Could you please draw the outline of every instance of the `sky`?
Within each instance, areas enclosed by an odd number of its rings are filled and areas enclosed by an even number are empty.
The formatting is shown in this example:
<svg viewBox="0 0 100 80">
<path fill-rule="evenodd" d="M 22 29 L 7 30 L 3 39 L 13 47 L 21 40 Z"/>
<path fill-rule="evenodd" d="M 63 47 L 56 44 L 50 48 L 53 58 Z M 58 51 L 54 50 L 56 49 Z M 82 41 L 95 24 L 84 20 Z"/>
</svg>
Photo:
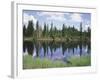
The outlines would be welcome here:
<svg viewBox="0 0 100 80">
<path fill-rule="evenodd" d="M 82 27 L 84 32 L 85 29 L 86 31 L 88 27 L 91 27 L 91 14 L 89 13 L 84 13 L 70 12 L 56 12 L 52 11 L 54 12 L 50 11 L 52 12 L 48 11 L 40 11 L 28 10 L 24 10 L 23 13 L 23 26 L 24 24 L 27 28 L 28 22 L 30 20 L 32 20 L 34 24 L 35 25 L 38 20 L 39 22 L 39 26 L 40 24 L 43 30 L 44 25 L 43 27 L 44 23 L 45 23 L 49 25 L 49 30 L 51 26 L 50 27 L 51 23 L 54 23 L 52 24 L 58 28 L 56 29 L 60 29 L 58 30 L 62 29 L 62 25 L 64 24 L 68 27 L 69 26 L 73 27 L 74 24 L 74 27 L 78 29 L 79 31 L 80 27 L 80 23 L 82 22 Z M 35 29 L 35 26 L 34 27 Z"/>
</svg>

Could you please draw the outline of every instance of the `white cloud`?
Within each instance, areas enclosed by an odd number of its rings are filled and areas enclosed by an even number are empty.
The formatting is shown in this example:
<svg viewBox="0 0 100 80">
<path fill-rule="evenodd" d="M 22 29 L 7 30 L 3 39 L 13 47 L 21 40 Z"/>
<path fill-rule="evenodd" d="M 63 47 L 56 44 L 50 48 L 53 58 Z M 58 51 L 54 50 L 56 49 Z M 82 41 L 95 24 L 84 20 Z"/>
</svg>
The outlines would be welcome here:
<svg viewBox="0 0 100 80">
<path fill-rule="evenodd" d="M 85 31 L 87 31 L 88 27 L 90 27 L 89 23 L 88 25 L 87 23 L 84 28 Z"/>
<path fill-rule="evenodd" d="M 85 20 L 84 24 L 83 25 L 83 31 L 87 31 L 89 26 L 90 28 L 91 26 L 91 22 L 89 20 Z"/>
<path fill-rule="evenodd" d="M 37 20 L 33 15 L 29 15 L 25 13 L 24 14 L 24 20 L 23 18 L 24 22 L 24 24 L 27 28 L 28 22 L 28 21 L 32 20 L 34 25 L 35 23 L 36 25 Z"/>
<path fill-rule="evenodd" d="M 75 13 L 74 13 L 70 16 L 72 21 L 78 22 L 82 22 L 82 18 L 81 14 Z"/>
<path fill-rule="evenodd" d="M 41 16 L 46 16 L 47 18 L 47 20 L 52 20 L 65 21 L 66 19 L 64 15 L 64 14 L 68 15 L 66 16 L 69 17 L 69 21 L 80 22 L 82 22 L 83 18 L 82 20 L 82 14 L 76 13 L 70 14 L 72 13 L 65 13 L 51 12 L 38 12 L 38 15 Z"/>
<path fill-rule="evenodd" d="M 66 20 L 64 16 L 64 13 L 52 12 L 42 12 L 40 13 L 39 11 L 38 15 L 41 16 L 46 16 L 46 19 L 49 20 L 54 20 L 61 21 L 65 21 Z"/>
<path fill-rule="evenodd" d="M 38 12 L 38 15 L 41 16 L 63 16 L 64 14 L 64 13 L 52 12 Z"/>
<path fill-rule="evenodd" d="M 48 19 L 46 20 L 54 20 L 61 21 L 65 21 L 66 19 L 62 16 L 51 16 L 46 18 Z"/>
<path fill-rule="evenodd" d="M 38 14 L 37 12 L 38 16 L 47 16 L 45 15 L 49 16 L 50 14 L 50 12 L 38 12 Z"/>
</svg>

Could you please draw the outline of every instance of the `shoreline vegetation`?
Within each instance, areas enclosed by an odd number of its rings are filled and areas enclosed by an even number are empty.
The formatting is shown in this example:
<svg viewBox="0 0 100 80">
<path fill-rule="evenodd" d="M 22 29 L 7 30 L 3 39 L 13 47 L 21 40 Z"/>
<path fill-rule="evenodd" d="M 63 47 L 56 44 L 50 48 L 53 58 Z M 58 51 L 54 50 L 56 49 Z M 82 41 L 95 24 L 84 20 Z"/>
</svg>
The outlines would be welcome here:
<svg viewBox="0 0 100 80">
<path fill-rule="evenodd" d="M 49 24 L 44 23 L 44 28 L 41 27 L 41 25 L 39 25 L 39 21 L 38 20 L 35 26 L 33 23 L 33 21 L 29 21 L 28 24 L 27 28 L 24 24 L 23 29 L 23 40 L 26 41 L 59 41 L 63 42 L 76 41 L 85 41 L 90 42 L 91 36 L 91 30 L 89 26 L 88 29 L 83 31 L 83 26 L 81 22 L 80 25 L 78 30 L 74 25 L 72 26 L 68 26 L 64 24 L 61 25 L 62 29 L 57 29 L 57 25 L 56 27 L 53 23 Z"/>
<path fill-rule="evenodd" d="M 66 43 L 71 42 L 78 42 L 82 44 L 82 42 L 87 42 L 91 43 L 91 30 L 89 26 L 88 29 L 85 31 L 83 31 L 83 27 L 82 29 L 83 26 L 81 22 L 78 27 L 80 28 L 78 30 L 74 25 L 72 26 L 68 26 L 64 24 L 62 24 L 61 28 L 63 29 L 57 29 L 57 25 L 56 27 L 53 23 L 49 24 L 44 23 L 43 28 L 42 30 L 42 28 L 38 21 L 37 21 L 35 26 L 33 23 L 33 21 L 29 21 L 28 24 L 28 26 L 23 25 L 23 42 L 26 41 L 37 42 L 42 41 L 40 42 L 44 42 L 48 41 L 47 42 L 51 41 L 58 42 L 62 42 Z M 69 67 L 78 66 L 76 67 L 81 66 L 87 66 L 91 65 L 91 56 L 85 56 L 75 57 L 75 56 L 70 58 L 69 61 L 71 63 L 64 62 L 60 60 L 54 61 L 50 60 L 46 58 L 44 58 L 41 60 L 38 56 L 37 58 L 33 58 L 32 55 L 25 55 L 27 56 L 23 56 L 23 69 L 27 69 L 42 68 L 47 68 L 62 67 Z M 80 45 L 81 50 L 82 49 L 82 45 Z M 37 46 L 38 48 L 38 45 Z"/>
<path fill-rule="evenodd" d="M 87 66 L 91 66 L 91 60 L 90 55 L 84 56 L 79 56 L 81 57 L 75 56 L 77 57 L 72 57 L 69 59 L 67 60 L 69 61 L 64 62 L 59 60 L 55 60 L 55 61 L 47 59 L 47 58 L 42 59 L 38 57 L 39 58 L 34 58 L 30 55 L 27 55 L 23 57 L 23 61 L 24 65 L 23 63 L 23 69 L 32 69 L 45 68 L 53 68 L 57 67 L 55 68 L 60 67 L 74 67 L 78 66 L 76 67 Z"/>
<path fill-rule="evenodd" d="M 67 38 L 59 38 L 57 37 L 53 39 L 54 38 L 41 38 L 35 39 L 31 37 L 28 37 L 23 39 L 25 41 L 49 41 L 62 42 L 90 42 L 90 39 L 86 38 L 84 40 L 84 37 L 81 41 L 80 38 L 73 39 Z"/>
</svg>

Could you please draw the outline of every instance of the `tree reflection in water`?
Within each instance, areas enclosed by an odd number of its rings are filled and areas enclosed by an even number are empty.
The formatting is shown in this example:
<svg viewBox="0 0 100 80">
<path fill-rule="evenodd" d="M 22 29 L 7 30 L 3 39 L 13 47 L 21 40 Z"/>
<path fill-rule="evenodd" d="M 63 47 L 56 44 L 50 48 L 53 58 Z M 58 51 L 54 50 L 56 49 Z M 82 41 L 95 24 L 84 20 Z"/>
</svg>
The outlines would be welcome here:
<svg viewBox="0 0 100 80">
<path fill-rule="evenodd" d="M 49 41 L 43 42 L 45 41 L 34 42 L 28 41 L 24 41 L 23 46 L 23 50 L 24 54 L 27 48 L 27 50 L 29 55 L 33 55 L 35 50 L 36 54 L 35 58 L 36 57 L 47 57 L 51 56 L 51 58 L 54 57 L 52 58 L 63 56 L 67 55 L 66 56 L 66 57 L 75 55 L 79 54 L 77 55 L 82 56 L 84 54 L 90 54 L 90 52 L 91 48 L 90 43 L 84 42 L 55 42 L 51 41 L 47 42 Z M 85 48 L 87 51 L 88 52 L 85 52 Z M 43 49 L 43 51 L 40 50 Z M 40 55 L 43 54 L 43 56 Z"/>
</svg>

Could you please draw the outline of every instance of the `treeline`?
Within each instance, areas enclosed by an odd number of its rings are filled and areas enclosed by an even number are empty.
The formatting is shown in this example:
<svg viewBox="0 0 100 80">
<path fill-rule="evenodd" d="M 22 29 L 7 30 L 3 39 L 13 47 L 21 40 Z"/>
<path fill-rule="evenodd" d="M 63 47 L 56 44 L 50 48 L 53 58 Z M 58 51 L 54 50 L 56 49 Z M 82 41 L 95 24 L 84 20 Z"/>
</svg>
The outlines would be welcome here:
<svg viewBox="0 0 100 80">
<path fill-rule="evenodd" d="M 63 28 L 61 30 L 57 29 L 57 26 L 56 26 L 52 23 L 49 25 L 45 23 L 44 22 L 43 28 L 44 26 L 43 30 L 41 25 L 39 25 L 39 21 L 36 22 L 36 25 L 33 24 L 33 21 L 29 21 L 28 24 L 27 28 L 24 24 L 23 29 L 23 35 L 24 39 L 29 38 L 34 39 L 38 39 L 43 40 L 41 39 L 54 40 L 68 40 L 66 41 L 73 40 L 90 40 L 91 32 L 91 30 L 89 26 L 87 30 L 88 31 L 83 31 L 82 27 L 82 23 L 80 23 L 80 30 L 77 30 L 74 25 L 72 26 L 67 26 L 64 24 L 63 23 L 61 27 Z"/>
</svg>

